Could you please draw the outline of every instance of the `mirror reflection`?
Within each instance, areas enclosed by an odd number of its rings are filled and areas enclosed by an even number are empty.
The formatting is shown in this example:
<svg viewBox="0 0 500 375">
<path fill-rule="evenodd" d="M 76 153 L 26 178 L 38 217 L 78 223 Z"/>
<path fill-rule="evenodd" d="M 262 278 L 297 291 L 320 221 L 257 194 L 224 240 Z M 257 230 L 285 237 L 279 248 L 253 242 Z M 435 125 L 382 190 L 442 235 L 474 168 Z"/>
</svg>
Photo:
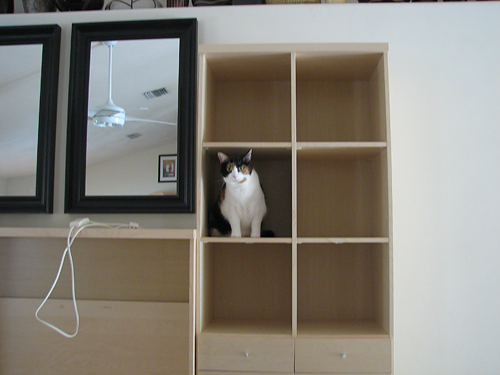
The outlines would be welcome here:
<svg viewBox="0 0 500 375">
<path fill-rule="evenodd" d="M 1 116 L 0 125 L 0 196 L 36 196 L 36 188 L 37 148 L 38 140 L 42 53 L 43 49 L 42 44 L 32 44 L 28 45 L 0 45 L 0 57 L 2 72 L 0 76 L 0 112 Z"/>
<path fill-rule="evenodd" d="M 86 179 L 85 190 L 87 196 L 116 196 L 177 195 L 177 184 L 175 175 L 178 133 L 179 49 L 179 38 L 166 38 L 164 39 L 150 39 L 107 41 L 92 41 L 91 46 L 87 130 L 86 164 Z M 165 179 L 167 169 L 162 167 L 161 163 L 169 169 L 169 177 Z"/>
<path fill-rule="evenodd" d="M 197 19 L 154 20 L 104 22 L 72 24 L 67 140 L 65 213 L 98 213 L 181 213 L 194 212 L 194 144 L 196 88 Z"/>
</svg>

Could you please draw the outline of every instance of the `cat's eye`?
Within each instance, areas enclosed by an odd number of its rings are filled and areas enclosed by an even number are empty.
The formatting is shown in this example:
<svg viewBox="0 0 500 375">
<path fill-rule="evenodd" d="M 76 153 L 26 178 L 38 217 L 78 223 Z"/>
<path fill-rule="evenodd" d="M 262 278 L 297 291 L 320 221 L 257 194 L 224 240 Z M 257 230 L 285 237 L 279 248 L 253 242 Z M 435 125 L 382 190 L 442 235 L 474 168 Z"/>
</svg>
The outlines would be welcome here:
<svg viewBox="0 0 500 375">
<path fill-rule="evenodd" d="M 227 172 L 231 172 L 233 168 L 232 164 L 228 163 L 230 164 L 227 164 L 226 168 Z"/>
</svg>

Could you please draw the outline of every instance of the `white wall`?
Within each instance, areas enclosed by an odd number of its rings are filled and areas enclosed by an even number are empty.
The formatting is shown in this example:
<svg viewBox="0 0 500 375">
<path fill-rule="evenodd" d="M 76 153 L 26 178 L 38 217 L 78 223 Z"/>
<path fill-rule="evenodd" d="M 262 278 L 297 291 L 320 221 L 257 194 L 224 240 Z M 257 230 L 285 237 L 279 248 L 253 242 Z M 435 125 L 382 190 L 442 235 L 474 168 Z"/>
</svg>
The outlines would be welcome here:
<svg viewBox="0 0 500 375">
<path fill-rule="evenodd" d="M 7 195 L 8 193 L 8 180 L 5 178 L 0 177 L 0 195 Z"/>
<path fill-rule="evenodd" d="M 139 195 L 163 193 L 170 193 L 175 194 L 177 191 L 177 184 L 173 182 L 158 182 L 159 166 L 158 167 L 159 155 L 176 154 L 177 145 L 173 143 L 116 159 L 87 167 L 86 180 L 86 195 Z"/>
<path fill-rule="evenodd" d="M 25 176 L 6 178 L 0 178 L 0 195 L 15 196 L 34 196 L 36 193 L 36 179 L 35 174 L 31 176 Z"/>
<path fill-rule="evenodd" d="M 71 22 L 127 18 L 157 18 L 198 17 L 200 43 L 389 42 L 390 109 L 392 133 L 394 248 L 394 366 L 396 375 L 481 375 L 500 373 L 500 248 L 500 105 L 500 2 L 469 2 L 463 3 L 406 4 L 343 4 L 225 7 L 104 12 L 78 12 L 65 14 L 0 16 L 0 24 L 57 23 L 64 27 L 60 82 L 56 206 L 54 215 L 1 215 L 0 225 L 66 225 L 71 217 L 63 214 L 64 154 Z M 194 215 L 133 215 L 134 220 L 153 226 L 194 227 Z M 125 216 L 113 215 L 113 221 Z"/>
</svg>

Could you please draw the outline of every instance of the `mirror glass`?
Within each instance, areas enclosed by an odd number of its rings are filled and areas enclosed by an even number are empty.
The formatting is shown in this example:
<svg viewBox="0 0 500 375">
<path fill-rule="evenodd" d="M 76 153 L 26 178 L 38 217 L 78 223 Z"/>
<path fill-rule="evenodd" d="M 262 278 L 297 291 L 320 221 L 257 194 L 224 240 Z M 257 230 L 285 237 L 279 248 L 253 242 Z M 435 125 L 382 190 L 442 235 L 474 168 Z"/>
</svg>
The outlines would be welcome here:
<svg viewBox="0 0 500 375">
<path fill-rule="evenodd" d="M 28 45 L 0 46 L 0 58 L 2 70 L 0 77 L 0 111 L 1 115 L 0 126 L 0 196 L 36 196 L 36 178 L 39 114 L 42 50 L 42 44 Z"/>
<path fill-rule="evenodd" d="M 88 106 L 89 116 L 87 134 L 86 161 L 86 196 L 134 195 L 177 194 L 177 184 L 175 180 L 163 181 L 159 176 L 159 155 L 177 155 L 178 82 L 179 72 L 179 38 L 174 38 L 159 39 L 121 40 L 111 47 L 100 41 L 91 43 L 90 77 Z M 92 117 L 109 99 L 109 72 L 110 50 L 111 48 L 111 101 L 125 110 L 125 126 L 103 127 L 95 126 Z"/>
<path fill-rule="evenodd" d="M 101 213 L 185 213 L 194 211 L 194 175 L 197 25 L 196 19 L 176 19 L 73 24 L 70 70 L 67 147 L 65 212 Z"/>
<path fill-rule="evenodd" d="M 18 26 L 0 27 L 0 206 L 0 213 L 19 213 L 52 212 L 53 204 L 55 141 L 60 44 L 60 27 L 56 25 L 36 25 L 32 26 Z"/>
</svg>

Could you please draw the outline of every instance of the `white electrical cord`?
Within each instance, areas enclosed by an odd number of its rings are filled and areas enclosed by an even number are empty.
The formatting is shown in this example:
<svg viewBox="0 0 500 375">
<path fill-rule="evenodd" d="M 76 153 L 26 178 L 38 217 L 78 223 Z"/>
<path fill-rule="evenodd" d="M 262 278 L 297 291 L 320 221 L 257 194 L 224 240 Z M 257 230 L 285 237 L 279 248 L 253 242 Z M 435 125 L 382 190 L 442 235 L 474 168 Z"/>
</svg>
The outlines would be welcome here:
<svg viewBox="0 0 500 375">
<path fill-rule="evenodd" d="M 87 218 L 75 220 L 70 223 L 70 230 L 67 239 L 67 245 L 63 253 L 59 268 L 53 284 L 44 300 L 35 312 L 36 319 L 45 325 L 67 338 L 73 338 L 78 334 L 80 321 L 76 299 L 75 288 L 75 278 L 74 265 L 71 250 L 71 246 L 79 234 L 85 229 L 91 227 L 104 227 L 117 229 L 120 228 L 137 228 L 140 226 L 136 223 L 124 224 L 103 223 L 93 222 Z M 38 314 L 50 297 L 59 280 L 65 261 L 66 256 L 68 256 L 70 262 L 71 274 L 72 299 L 75 313 L 76 323 L 76 328 L 73 334 L 66 333 L 61 329 L 46 321 L 40 318 Z M 75 229 L 77 231 L 72 235 Z"/>
</svg>

